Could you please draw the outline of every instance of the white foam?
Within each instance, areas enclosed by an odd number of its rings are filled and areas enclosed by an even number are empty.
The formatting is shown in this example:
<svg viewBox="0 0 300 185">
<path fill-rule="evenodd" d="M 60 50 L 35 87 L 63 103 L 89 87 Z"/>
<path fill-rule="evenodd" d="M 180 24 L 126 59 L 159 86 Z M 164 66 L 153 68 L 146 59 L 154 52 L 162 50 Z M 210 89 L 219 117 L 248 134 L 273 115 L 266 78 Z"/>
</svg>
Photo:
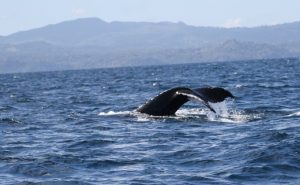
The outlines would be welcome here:
<svg viewBox="0 0 300 185">
<path fill-rule="evenodd" d="M 300 116 L 300 111 L 296 111 L 298 112 L 295 112 L 291 114 L 287 115 L 290 117 L 295 116 Z"/>
<path fill-rule="evenodd" d="M 107 112 L 101 112 L 97 115 L 103 116 L 107 116 L 122 115 L 131 115 L 132 113 L 132 111 L 109 111 Z"/>
<path fill-rule="evenodd" d="M 207 110 L 203 109 L 196 108 L 193 108 L 189 109 L 180 109 L 176 112 L 176 116 L 182 117 L 189 116 L 194 116 L 205 115 L 207 114 Z"/>
<path fill-rule="evenodd" d="M 102 116 L 130 116 L 138 118 L 135 120 L 138 122 L 144 122 L 151 121 L 154 117 L 155 116 L 150 116 L 146 114 L 141 113 L 134 110 L 135 111 L 115 111 L 101 112 L 97 115 Z"/>
<path fill-rule="evenodd" d="M 236 88 L 240 88 L 244 87 L 244 85 L 240 84 L 235 85 Z"/>
</svg>

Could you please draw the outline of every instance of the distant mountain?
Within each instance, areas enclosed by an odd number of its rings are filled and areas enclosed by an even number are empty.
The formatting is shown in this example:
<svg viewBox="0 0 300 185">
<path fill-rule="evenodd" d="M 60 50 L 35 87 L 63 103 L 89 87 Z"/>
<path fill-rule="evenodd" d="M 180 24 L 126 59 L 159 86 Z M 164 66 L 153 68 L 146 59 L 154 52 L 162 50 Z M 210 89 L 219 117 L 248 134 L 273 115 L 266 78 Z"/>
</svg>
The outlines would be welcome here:
<svg viewBox="0 0 300 185">
<path fill-rule="evenodd" d="M 235 40 L 231 40 L 220 44 L 203 47 L 184 49 L 142 49 L 120 50 L 102 50 L 101 48 L 93 47 L 67 47 L 57 46 L 42 42 L 36 42 L 17 44 L 0 45 L 0 73 L 24 72 L 57 70 L 76 69 L 85 69 L 98 68 L 115 67 L 130 66 L 153 65 L 175 64 L 184 63 L 214 62 L 227 61 L 261 59 L 276 58 L 300 57 L 300 43 L 298 46 L 298 50 L 289 45 L 284 47 L 266 44 L 259 44 L 251 42 L 240 42 Z"/>
<path fill-rule="evenodd" d="M 201 27 L 189 26 L 183 23 L 176 23 L 164 22 L 158 23 L 136 22 L 112 22 L 108 23 L 97 18 L 84 18 L 60 23 L 26 31 L 19 32 L 0 38 L 0 43 L 17 43 L 41 41 L 57 45 L 70 46 L 95 46 L 121 48 L 125 47 L 129 48 L 186 48 L 197 47 L 212 43 L 212 44 L 224 42 L 228 40 L 235 40 L 271 44 L 300 42 L 300 22 L 291 23 L 272 26 L 265 26 L 250 28 L 227 28 Z"/>
<path fill-rule="evenodd" d="M 300 57 L 300 22 L 289 23 L 285 24 L 270 26 L 265 26 L 250 28 L 228 28 L 200 27 L 190 26 L 183 23 L 178 23 L 162 22 L 158 23 L 136 22 L 106 22 L 96 18 L 85 18 L 46 26 L 41 28 L 18 32 L 4 37 L 0 37 L 0 73 L 76 69 L 127 66 L 202 62 L 240 60 L 292 57 Z"/>
</svg>

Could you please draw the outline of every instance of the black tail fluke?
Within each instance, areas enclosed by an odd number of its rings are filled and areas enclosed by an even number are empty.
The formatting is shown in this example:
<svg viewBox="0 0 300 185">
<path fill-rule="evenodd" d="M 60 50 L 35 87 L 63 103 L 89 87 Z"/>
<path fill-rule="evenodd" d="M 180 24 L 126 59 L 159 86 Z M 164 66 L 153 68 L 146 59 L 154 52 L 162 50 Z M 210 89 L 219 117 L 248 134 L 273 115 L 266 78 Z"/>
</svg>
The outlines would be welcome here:
<svg viewBox="0 0 300 185">
<path fill-rule="evenodd" d="M 230 92 L 222 88 L 218 87 L 208 87 L 204 88 L 200 88 L 194 89 L 192 90 L 199 95 L 203 100 L 213 103 L 221 102 L 225 100 L 227 98 L 235 98 Z"/>
<path fill-rule="evenodd" d="M 191 89 L 183 87 L 176 87 L 178 88 L 173 88 L 162 93 L 157 96 L 146 103 L 142 106 L 137 109 L 138 112 L 145 113 L 150 115 L 159 116 L 163 116 L 174 115 L 177 110 L 185 103 L 191 99 L 194 99 L 200 101 L 212 111 L 215 112 L 215 111 L 209 104 L 209 102 L 213 103 L 222 102 L 228 97 L 234 98 L 234 96 L 228 91 L 222 88 L 217 88 L 219 87 L 213 88 L 214 87 L 203 88 Z"/>
<path fill-rule="evenodd" d="M 185 103 L 189 100 L 187 96 L 181 95 L 176 92 L 183 91 L 187 93 L 191 93 L 192 91 L 193 90 L 187 88 L 181 87 L 176 87 L 178 88 L 173 88 L 162 93 L 150 100 L 136 110 L 139 112 L 144 113 L 155 116 L 161 116 L 174 115 L 177 110 Z"/>
</svg>

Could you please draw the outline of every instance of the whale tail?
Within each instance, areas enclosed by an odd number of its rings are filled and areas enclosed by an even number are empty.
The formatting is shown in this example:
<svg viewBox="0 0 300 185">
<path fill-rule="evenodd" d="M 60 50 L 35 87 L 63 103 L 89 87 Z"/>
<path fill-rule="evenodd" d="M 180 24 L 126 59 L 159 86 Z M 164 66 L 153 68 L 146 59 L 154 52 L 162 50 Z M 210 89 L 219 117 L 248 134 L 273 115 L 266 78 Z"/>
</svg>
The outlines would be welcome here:
<svg viewBox="0 0 300 185">
<path fill-rule="evenodd" d="M 139 112 L 144 113 L 155 116 L 163 116 L 174 115 L 177 110 L 184 104 L 190 100 L 196 100 L 201 102 L 212 111 L 216 112 L 209 104 L 209 102 L 214 103 L 220 102 L 224 101 L 227 97 L 234 98 L 234 96 L 228 91 L 222 88 L 217 87 L 213 87 L 199 88 L 193 89 L 182 87 L 177 87 L 168 90 L 160 94 L 147 102 L 136 110 Z"/>
</svg>

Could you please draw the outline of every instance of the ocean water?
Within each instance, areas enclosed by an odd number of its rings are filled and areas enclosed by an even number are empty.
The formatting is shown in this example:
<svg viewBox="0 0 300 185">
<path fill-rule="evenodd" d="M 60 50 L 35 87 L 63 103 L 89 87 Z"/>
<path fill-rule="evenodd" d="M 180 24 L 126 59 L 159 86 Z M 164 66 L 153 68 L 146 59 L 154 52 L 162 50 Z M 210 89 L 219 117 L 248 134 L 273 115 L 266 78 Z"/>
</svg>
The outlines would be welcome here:
<svg viewBox="0 0 300 185">
<path fill-rule="evenodd" d="M 139 184 L 288 184 L 300 184 L 300 59 L 279 59 L 277 60 L 268 60 L 159 66 L 52 72 L 9 74 L 0 74 L 0 184 Z M 148 100 L 163 91 L 176 86 L 184 86 L 194 88 L 206 86 L 220 86 L 230 91 L 239 98 L 213 105 L 218 111 L 218 115 L 213 114 L 198 102 L 189 102 L 180 109 L 174 117 L 153 117 L 137 113 L 134 110 Z"/>
</svg>

